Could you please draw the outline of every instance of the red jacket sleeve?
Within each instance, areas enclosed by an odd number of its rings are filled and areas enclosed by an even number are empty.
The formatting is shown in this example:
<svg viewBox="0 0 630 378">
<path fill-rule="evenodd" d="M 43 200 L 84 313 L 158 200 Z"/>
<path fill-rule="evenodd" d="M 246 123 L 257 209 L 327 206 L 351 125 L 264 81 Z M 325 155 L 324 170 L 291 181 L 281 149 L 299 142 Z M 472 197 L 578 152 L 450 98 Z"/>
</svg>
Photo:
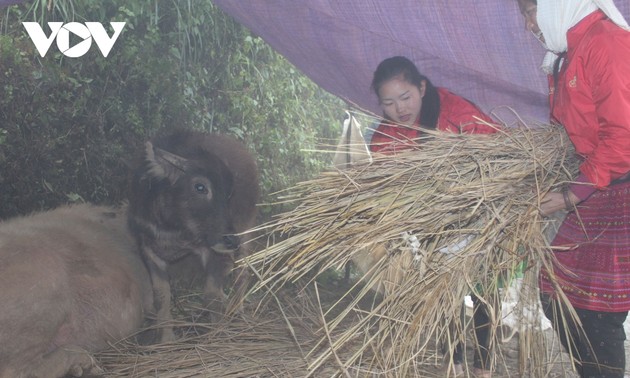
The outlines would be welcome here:
<svg viewBox="0 0 630 378">
<path fill-rule="evenodd" d="M 590 81 L 590 87 L 599 126 L 597 144 L 594 149 L 585 159 L 580 168 L 581 172 L 588 177 L 590 181 L 598 187 L 605 187 L 612 181 L 626 174 L 630 169 L 630 32 L 626 34 L 625 43 L 620 43 L 615 37 L 603 34 L 591 41 L 590 55 L 585 58 L 585 78 Z M 592 109 L 587 108 L 575 110 L 586 112 Z"/>
</svg>

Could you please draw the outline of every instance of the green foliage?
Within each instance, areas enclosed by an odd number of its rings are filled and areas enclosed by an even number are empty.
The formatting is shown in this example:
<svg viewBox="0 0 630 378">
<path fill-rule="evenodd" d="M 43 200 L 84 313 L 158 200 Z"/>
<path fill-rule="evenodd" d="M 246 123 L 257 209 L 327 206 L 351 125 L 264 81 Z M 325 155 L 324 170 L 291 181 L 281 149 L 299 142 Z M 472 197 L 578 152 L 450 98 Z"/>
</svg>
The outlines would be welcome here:
<svg viewBox="0 0 630 378">
<path fill-rule="evenodd" d="M 260 39 L 239 25 L 208 1 L 164 1 L 137 2 L 84 0 L 80 2 L 39 0 L 32 4 L 7 7 L 0 23 L 0 198 L 0 218 L 57 206 L 62 203 L 82 201 L 111 204 L 125 200 L 128 165 L 146 139 L 164 128 L 187 127 L 234 135 L 245 142 L 257 157 L 265 196 L 311 176 L 330 163 L 331 156 L 314 153 L 318 142 L 338 136 L 343 106 L 341 101 L 324 92 Z M 99 21 L 108 27 L 108 21 L 125 21 L 126 25 L 108 57 L 104 58 L 94 45 L 82 58 L 66 58 L 53 45 L 44 58 L 40 57 L 20 22 L 34 20 L 42 24 L 49 21 Z M 265 208 L 266 216 L 277 209 Z"/>
<path fill-rule="evenodd" d="M 303 180 L 329 162 L 332 156 L 325 156 L 324 160 L 315 158 L 313 153 L 306 153 L 316 149 L 316 141 L 323 131 L 326 137 L 331 138 L 339 128 L 334 122 L 341 123 L 333 117 L 343 115 L 331 113 L 333 109 L 338 111 L 341 107 L 331 108 L 330 97 L 311 83 L 305 76 L 301 75 L 280 56 L 274 52 L 259 38 L 248 36 L 244 40 L 243 48 L 236 52 L 225 76 L 230 78 L 235 89 L 221 94 L 215 101 L 226 101 L 230 104 L 224 107 L 227 111 L 216 116 L 216 121 L 220 124 L 232 124 L 229 129 L 231 133 L 246 138 L 260 156 L 266 157 L 259 165 L 264 177 L 272 177 L 276 179 L 265 182 L 265 192 L 272 192 L 285 188 L 297 179 Z"/>
</svg>

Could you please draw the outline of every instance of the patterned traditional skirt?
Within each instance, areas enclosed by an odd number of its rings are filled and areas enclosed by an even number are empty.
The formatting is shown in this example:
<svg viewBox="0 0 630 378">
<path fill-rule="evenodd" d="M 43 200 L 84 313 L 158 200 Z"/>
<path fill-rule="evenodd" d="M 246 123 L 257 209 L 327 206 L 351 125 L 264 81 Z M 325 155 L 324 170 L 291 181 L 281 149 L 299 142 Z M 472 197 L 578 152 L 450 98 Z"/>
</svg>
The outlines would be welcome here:
<svg viewBox="0 0 630 378">
<path fill-rule="evenodd" d="M 630 181 L 619 184 L 612 185 L 606 190 L 598 191 L 578 206 L 576 211 L 569 213 L 558 231 L 552 245 L 563 249 L 555 252 L 554 272 L 558 283 L 574 307 L 596 311 L 609 312 L 621 312 L 630 310 Z M 553 293 L 549 272 L 542 270 L 540 280 L 541 291 L 545 293 Z"/>
</svg>

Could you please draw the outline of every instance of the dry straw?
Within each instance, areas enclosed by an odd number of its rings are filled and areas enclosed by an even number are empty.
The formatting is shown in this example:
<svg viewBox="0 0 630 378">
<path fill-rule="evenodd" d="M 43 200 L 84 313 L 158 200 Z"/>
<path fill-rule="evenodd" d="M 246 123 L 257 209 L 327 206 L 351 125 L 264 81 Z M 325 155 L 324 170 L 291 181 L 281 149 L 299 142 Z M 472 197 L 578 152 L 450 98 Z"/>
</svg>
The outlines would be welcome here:
<svg viewBox="0 0 630 378">
<path fill-rule="evenodd" d="M 194 296 L 180 298 L 180 313 L 178 318 L 191 317 L 191 321 L 175 320 L 168 325 L 175 328 L 180 336 L 176 341 L 153 345 L 140 345 L 130 340 L 115 344 L 108 350 L 96 355 L 97 362 L 104 370 L 103 377 L 155 377 L 166 378 L 211 377 L 249 378 L 254 377 L 301 377 L 308 368 L 299 345 L 310 346 L 314 337 L 312 330 L 320 326 L 317 314 L 310 313 L 308 309 L 315 309 L 315 304 L 309 303 L 310 297 L 302 296 L 282 297 L 284 318 L 277 316 L 278 308 L 265 306 L 261 310 L 262 314 L 254 318 L 245 315 L 221 318 L 211 321 L 200 319 L 199 299 Z M 292 336 L 287 330 L 287 323 L 292 325 Z"/>
<path fill-rule="evenodd" d="M 559 372 L 549 352 L 548 338 L 543 337 L 534 317 L 527 316 L 538 305 L 537 272 L 550 256 L 544 233 L 551 221 L 538 215 L 539 199 L 543 193 L 558 188 L 577 173 L 572 147 L 561 128 L 539 124 L 537 128 L 510 128 L 490 136 L 433 134 L 420 142 L 419 150 L 393 156 L 376 157 L 372 163 L 357 164 L 350 170 L 325 172 L 313 180 L 299 184 L 278 195 L 280 201 L 296 203 L 297 207 L 260 228 L 274 242 L 244 261 L 259 278 L 244 314 L 211 322 L 201 321 L 195 299 L 179 298 L 183 312 L 174 318 L 190 318 L 173 324 L 181 336 L 177 341 L 160 345 L 141 346 L 125 341 L 96 356 L 107 377 L 339 377 L 443 377 L 453 372 L 441 366 L 458 341 L 466 345 L 470 359 L 472 331 L 469 317 L 461 316 L 463 297 L 473 291 L 490 306 L 495 320 L 492 333 L 496 376 L 520 376 L 543 377 Z M 518 319 L 518 367 L 500 344 L 506 335 L 498 320 L 507 314 L 501 313 L 497 298 L 506 299 L 507 291 L 498 287 L 518 280 L 519 301 L 514 311 Z M 365 271 L 351 288 L 341 285 L 334 292 L 325 291 L 314 279 L 318 274 L 343 267 L 353 259 Z M 525 264 L 524 278 L 515 280 L 517 269 Z"/>
<path fill-rule="evenodd" d="M 537 310 L 537 272 L 542 264 L 549 264 L 549 246 L 544 234 L 550 221 L 539 215 L 539 201 L 544 193 L 558 189 L 576 175 L 577 167 L 572 146 L 562 128 L 549 125 L 505 128 L 492 135 L 460 135 L 425 132 L 416 149 L 394 155 L 375 156 L 372 163 L 355 164 L 351 169 L 330 171 L 279 194 L 279 201 L 295 203 L 296 207 L 260 229 L 280 240 L 248 258 L 244 263 L 253 269 L 260 279 L 254 290 L 266 293 L 276 293 L 285 285 L 311 279 L 331 268 L 340 269 L 353 260 L 365 273 L 346 297 L 321 317 L 325 319 L 320 342 L 307 354 L 308 374 L 313 375 L 326 364 L 336 364 L 339 373 L 349 376 L 373 375 L 404 377 L 420 373 L 424 366 L 441 364 L 443 354 L 449 355 L 457 342 L 470 343 L 470 319 L 460 316 L 465 295 L 474 293 L 487 305 L 494 320 L 492 333 L 495 367 L 500 368 L 505 359 L 499 346 L 502 336 L 499 318 L 503 317 L 497 299 L 509 292 L 503 288 L 518 278 L 519 301 L 516 310 L 521 320 L 519 330 L 519 373 L 543 376 L 548 373 L 550 362 L 538 323 L 524 317 L 527 311 Z M 371 295 L 371 288 L 383 293 L 367 307 L 362 303 Z"/>
</svg>

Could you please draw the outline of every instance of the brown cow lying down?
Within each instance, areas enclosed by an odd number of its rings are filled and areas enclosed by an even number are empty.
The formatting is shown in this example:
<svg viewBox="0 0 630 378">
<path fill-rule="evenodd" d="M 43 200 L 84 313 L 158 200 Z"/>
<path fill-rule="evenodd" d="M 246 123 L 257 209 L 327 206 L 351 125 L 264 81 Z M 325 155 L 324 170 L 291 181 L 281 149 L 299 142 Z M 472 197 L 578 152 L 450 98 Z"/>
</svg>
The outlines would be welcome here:
<svg viewBox="0 0 630 378">
<path fill-rule="evenodd" d="M 153 307 L 149 275 L 137 251 L 137 246 L 127 229 L 124 210 L 84 205 L 77 205 L 1 222 L 0 229 L 0 378 L 36 377 L 55 378 L 69 374 L 78 376 L 99 371 L 89 353 L 106 348 L 109 343 L 130 336 L 142 326 L 145 313 Z"/>
<path fill-rule="evenodd" d="M 242 143 L 228 136 L 189 130 L 178 130 L 146 143 L 146 150 L 141 162 L 136 165 L 132 182 L 129 203 L 129 224 L 151 276 L 158 323 L 166 322 L 171 319 L 171 288 L 169 275 L 173 273 L 172 266 L 193 255 L 205 271 L 204 296 L 208 305 L 217 305 L 221 308 L 225 303 L 224 285 L 234 265 L 234 261 L 247 253 L 249 245 L 245 243 L 251 236 L 243 233 L 254 226 L 256 219 L 256 205 L 259 194 L 259 185 L 257 167 L 254 159 Z M 167 341 L 175 338 L 172 328 L 163 328 L 160 340 Z"/>
</svg>

